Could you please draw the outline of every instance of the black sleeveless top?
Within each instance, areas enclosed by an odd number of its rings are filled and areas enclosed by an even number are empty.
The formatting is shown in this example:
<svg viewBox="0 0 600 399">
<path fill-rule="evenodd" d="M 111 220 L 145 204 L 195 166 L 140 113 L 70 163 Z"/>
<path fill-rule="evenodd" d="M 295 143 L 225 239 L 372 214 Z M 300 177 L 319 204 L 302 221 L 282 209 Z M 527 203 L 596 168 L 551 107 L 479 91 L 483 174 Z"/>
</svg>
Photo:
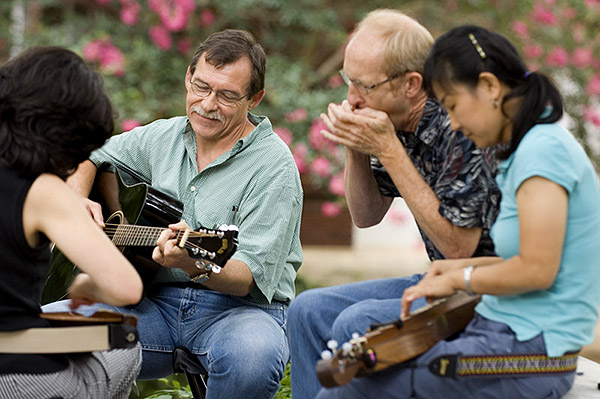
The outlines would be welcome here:
<svg viewBox="0 0 600 399">
<path fill-rule="evenodd" d="M 10 331 L 36 327 L 47 327 L 49 323 L 37 316 L 41 311 L 39 305 L 46 275 L 50 266 L 50 252 L 48 239 L 44 236 L 37 248 L 31 248 L 26 240 L 23 228 L 23 207 L 25 199 L 33 181 L 19 177 L 12 171 L 0 167 L 0 331 Z M 64 355 L 0 354 L 0 374 L 25 373 L 31 374 L 57 372 L 67 367 L 68 361 Z"/>
</svg>

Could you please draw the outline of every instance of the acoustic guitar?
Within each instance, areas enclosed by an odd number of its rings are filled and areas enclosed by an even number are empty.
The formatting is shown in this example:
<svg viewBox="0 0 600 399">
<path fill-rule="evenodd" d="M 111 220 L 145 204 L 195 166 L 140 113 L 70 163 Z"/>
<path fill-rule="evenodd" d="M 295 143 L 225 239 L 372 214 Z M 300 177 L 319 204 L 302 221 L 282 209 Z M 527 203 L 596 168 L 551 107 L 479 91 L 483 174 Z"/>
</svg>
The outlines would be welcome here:
<svg viewBox="0 0 600 399">
<path fill-rule="evenodd" d="M 373 327 L 363 336 L 356 336 L 338 348 L 334 342 L 329 343 L 331 351 L 324 351 L 316 366 L 316 370 L 319 381 L 326 388 L 347 384 L 356 376 L 362 376 L 377 372 L 412 359 L 424 353 L 439 341 L 447 338 L 463 330 L 473 317 L 475 305 L 480 301 L 480 296 L 471 296 L 461 292 L 453 296 L 436 301 L 419 309 L 407 316 L 392 322 L 383 324 Z"/>
<path fill-rule="evenodd" d="M 92 193 L 89 197 L 102 205 L 106 227 L 105 231 L 115 245 L 119 247 L 140 275 L 144 284 L 144 293 L 148 289 L 162 266 L 152 260 L 152 252 L 162 231 L 170 224 L 180 222 L 183 211 L 183 204 L 176 199 L 156 189 L 142 181 L 130 171 L 115 168 L 108 163 L 99 168 Z M 186 230 L 177 233 L 178 246 L 187 250 L 190 257 L 200 259 L 218 271 L 231 257 L 237 248 L 238 228 L 233 225 L 221 225 L 211 229 L 202 227 L 195 231 Z M 46 280 L 41 302 L 42 305 L 62 299 L 66 296 L 67 289 L 80 270 L 57 248 L 53 247 L 51 266 Z"/>
</svg>

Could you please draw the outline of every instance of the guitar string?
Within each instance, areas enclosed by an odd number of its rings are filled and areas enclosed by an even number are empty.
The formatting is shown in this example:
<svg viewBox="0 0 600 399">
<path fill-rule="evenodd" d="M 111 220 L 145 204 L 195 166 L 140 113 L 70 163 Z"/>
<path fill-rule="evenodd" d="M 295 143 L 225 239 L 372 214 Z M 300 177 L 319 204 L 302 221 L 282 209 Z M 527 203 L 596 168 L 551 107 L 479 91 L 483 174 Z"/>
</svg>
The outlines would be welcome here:
<svg viewBox="0 0 600 399">
<path fill-rule="evenodd" d="M 148 231 L 160 234 L 164 229 L 159 227 L 134 225 L 114 224 L 106 223 L 107 229 L 105 229 L 106 234 L 114 238 L 119 231 L 125 235 L 125 238 L 135 238 L 147 236 Z M 209 238 L 218 237 L 220 234 L 216 232 L 214 233 L 209 233 L 207 229 L 207 232 L 202 232 L 190 231 L 187 237 L 196 238 L 200 237 L 203 238 Z M 187 249 L 197 249 L 211 252 L 204 248 L 188 241 L 183 245 Z M 185 232 L 180 231 L 176 234 L 178 239 Z M 140 230 L 145 230 L 144 232 Z"/>
</svg>

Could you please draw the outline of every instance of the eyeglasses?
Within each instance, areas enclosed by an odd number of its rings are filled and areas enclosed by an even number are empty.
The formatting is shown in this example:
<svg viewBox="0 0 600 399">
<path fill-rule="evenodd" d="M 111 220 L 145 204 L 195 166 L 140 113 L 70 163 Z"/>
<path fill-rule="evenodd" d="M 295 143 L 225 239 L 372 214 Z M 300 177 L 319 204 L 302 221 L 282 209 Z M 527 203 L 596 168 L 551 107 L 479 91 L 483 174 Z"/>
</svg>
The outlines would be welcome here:
<svg viewBox="0 0 600 399">
<path fill-rule="evenodd" d="M 399 77 L 407 72 L 398 73 L 380 82 L 367 86 L 357 80 L 350 79 L 346 74 L 343 69 L 339 69 L 339 73 L 347 86 L 354 85 L 361 92 L 366 95 L 371 91 L 382 85 Z"/>
<path fill-rule="evenodd" d="M 239 96 L 234 92 L 226 90 L 216 90 L 215 94 L 217 102 L 225 106 L 232 106 L 236 104 L 248 95 Z M 191 80 L 189 81 L 192 92 L 199 97 L 204 98 L 208 97 L 214 91 L 208 84 L 201 82 Z"/>
</svg>

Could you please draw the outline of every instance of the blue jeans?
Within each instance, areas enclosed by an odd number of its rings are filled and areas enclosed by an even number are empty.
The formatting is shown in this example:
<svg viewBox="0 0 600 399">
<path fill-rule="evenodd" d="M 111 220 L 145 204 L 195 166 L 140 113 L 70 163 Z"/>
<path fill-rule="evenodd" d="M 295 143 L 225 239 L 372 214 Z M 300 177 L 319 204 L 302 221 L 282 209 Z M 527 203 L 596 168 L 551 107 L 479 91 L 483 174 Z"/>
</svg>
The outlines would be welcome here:
<svg viewBox="0 0 600 399">
<path fill-rule="evenodd" d="M 467 355 L 506 354 L 545 354 L 545 343 L 541 334 L 528 341 L 518 341 L 512 331 L 507 325 L 489 320 L 477 314 L 461 335 L 457 339 L 439 342 L 428 351 L 403 367 L 390 368 L 367 377 L 355 378 L 349 383 L 342 386 L 320 390 L 317 399 L 347 399 L 370 398 L 405 399 L 413 398 L 426 399 L 505 399 L 509 398 L 530 399 L 559 399 L 572 387 L 575 376 L 574 372 L 553 375 L 547 374 L 540 374 L 523 377 L 495 377 L 487 376 L 482 378 L 472 377 L 463 378 L 439 377 L 431 373 L 427 367 L 432 360 L 442 355 L 461 353 Z"/>
<path fill-rule="evenodd" d="M 301 293 L 291 303 L 289 311 L 288 333 L 291 357 L 291 375 L 292 397 L 296 399 L 313 399 L 321 387 L 316 375 L 315 367 L 322 351 L 327 348 L 326 344 L 331 338 L 341 344 L 349 340 L 354 332 L 363 335 L 373 323 L 383 323 L 398 320 L 401 312 L 401 298 L 405 289 L 418 283 L 423 278 L 422 273 L 407 277 L 372 280 L 323 288 L 312 289 Z M 413 302 L 413 309 L 420 307 L 426 303 L 423 298 Z"/>
<path fill-rule="evenodd" d="M 98 308 L 112 309 L 124 313 L 132 314 L 138 317 L 138 327 L 142 349 L 142 368 L 138 379 L 155 379 L 167 376 L 173 373 L 171 353 L 176 346 L 184 346 L 197 356 L 209 373 L 207 399 L 224 398 L 271 398 L 277 393 L 289 356 L 289 350 L 285 331 L 287 306 L 281 303 L 259 304 L 250 297 L 237 297 L 203 289 L 163 286 L 152 289 L 137 306 L 122 308 L 117 308 L 102 304 L 79 307 L 78 312 L 91 315 Z M 44 305 L 43 312 L 67 311 L 68 300 Z"/>
</svg>

